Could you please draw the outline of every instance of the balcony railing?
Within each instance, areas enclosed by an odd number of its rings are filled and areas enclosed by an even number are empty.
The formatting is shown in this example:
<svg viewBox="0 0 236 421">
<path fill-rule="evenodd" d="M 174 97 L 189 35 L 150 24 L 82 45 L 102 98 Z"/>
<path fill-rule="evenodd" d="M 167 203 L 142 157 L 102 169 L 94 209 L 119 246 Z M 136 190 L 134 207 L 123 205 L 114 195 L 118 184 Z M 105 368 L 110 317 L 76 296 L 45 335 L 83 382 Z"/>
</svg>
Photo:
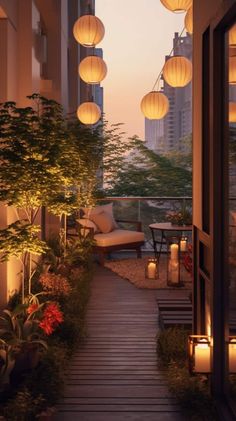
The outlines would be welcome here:
<svg viewBox="0 0 236 421">
<path fill-rule="evenodd" d="M 152 245 L 151 236 L 151 232 L 148 226 L 152 223 L 161 222 L 166 222 L 166 215 L 168 211 L 181 209 L 183 206 L 187 205 L 191 210 L 192 206 L 192 197 L 107 197 L 101 201 L 113 202 L 114 210 L 114 215 L 116 219 L 136 220 L 140 220 L 142 223 L 142 228 L 145 234 L 145 239 L 146 241 L 145 248 L 149 249 Z"/>
</svg>

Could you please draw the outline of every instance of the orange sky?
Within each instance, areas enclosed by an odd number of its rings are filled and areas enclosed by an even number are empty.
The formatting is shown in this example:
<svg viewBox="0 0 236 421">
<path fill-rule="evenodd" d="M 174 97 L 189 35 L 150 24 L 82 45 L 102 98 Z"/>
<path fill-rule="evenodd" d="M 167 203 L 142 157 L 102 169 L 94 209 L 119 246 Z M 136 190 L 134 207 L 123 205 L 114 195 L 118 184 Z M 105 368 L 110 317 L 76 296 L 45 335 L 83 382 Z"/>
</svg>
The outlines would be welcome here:
<svg viewBox="0 0 236 421">
<path fill-rule="evenodd" d="M 105 116 L 109 123 L 124 123 L 124 128 L 128 136 L 137 135 L 144 140 L 144 118 L 140 110 L 140 102 L 143 96 L 151 90 L 164 63 L 164 59 L 169 53 L 172 48 L 172 39 L 175 32 L 181 32 L 184 26 L 184 14 L 175 14 L 165 9 L 159 0 L 96 0 L 96 14 L 102 21 L 105 27 L 105 36 L 103 40 L 97 47 L 103 48 L 104 59 L 108 67 L 108 73 L 102 84 L 104 88 L 104 106 Z"/>
</svg>

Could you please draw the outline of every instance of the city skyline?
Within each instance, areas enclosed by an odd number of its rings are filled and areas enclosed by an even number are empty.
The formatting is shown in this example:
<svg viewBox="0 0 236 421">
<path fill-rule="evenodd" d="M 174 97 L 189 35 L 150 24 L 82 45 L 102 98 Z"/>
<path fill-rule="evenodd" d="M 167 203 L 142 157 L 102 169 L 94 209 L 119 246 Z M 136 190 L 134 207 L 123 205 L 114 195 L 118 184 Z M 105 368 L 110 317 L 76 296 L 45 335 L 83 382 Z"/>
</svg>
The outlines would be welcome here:
<svg viewBox="0 0 236 421">
<path fill-rule="evenodd" d="M 148 6 L 146 0 L 121 0 L 117 3 L 113 0 L 96 0 L 95 14 L 101 19 L 105 27 L 105 35 L 103 41 L 97 46 L 103 49 L 104 58 L 108 68 L 108 73 L 102 84 L 104 88 L 104 106 L 105 118 L 110 124 L 123 123 L 123 128 L 128 136 L 137 135 L 144 140 L 144 130 L 145 120 L 140 108 L 140 103 L 143 96 L 151 91 L 157 77 L 164 63 L 166 55 L 171 51 L 174 32 L 181 32 L 184 26 L 184 14 L 176 14 L 168 12 L 161 3 L 155 0 L 149 0 Z"/>
</svg>

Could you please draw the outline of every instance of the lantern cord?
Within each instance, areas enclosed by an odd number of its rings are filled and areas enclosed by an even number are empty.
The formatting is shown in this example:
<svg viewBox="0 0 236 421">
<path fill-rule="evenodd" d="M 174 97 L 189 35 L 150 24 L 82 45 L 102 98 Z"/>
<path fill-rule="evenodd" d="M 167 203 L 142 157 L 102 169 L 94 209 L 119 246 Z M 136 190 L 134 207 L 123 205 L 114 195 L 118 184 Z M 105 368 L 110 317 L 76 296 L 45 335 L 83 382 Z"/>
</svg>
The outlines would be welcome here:
<svg viewBox="0 0 236 421">
<path fill-rule="evenodd" d="M 157 92 L 159 89 L 159 85 L 160 81 L 164 66 L 165 66 L 165 62 L 161 69 L 160 73 L 159 73 L 157 78 L 153 86 L 152 91 L 154 91 L 157 84 Z M 168 56 L 171 56 L 176 46 L 175 42 Z M 179 35 L 180 38 L 183 34 L 185 30 L 185 27 L 184 27 Z"/>
</svg>

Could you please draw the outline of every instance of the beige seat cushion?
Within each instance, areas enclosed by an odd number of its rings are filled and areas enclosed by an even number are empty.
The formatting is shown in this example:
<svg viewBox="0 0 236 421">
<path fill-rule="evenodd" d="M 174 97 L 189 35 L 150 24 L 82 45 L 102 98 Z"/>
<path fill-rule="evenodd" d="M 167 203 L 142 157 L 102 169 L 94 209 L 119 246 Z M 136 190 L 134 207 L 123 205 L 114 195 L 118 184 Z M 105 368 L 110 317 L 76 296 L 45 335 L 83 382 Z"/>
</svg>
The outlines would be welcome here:
<svg viewBox="0 0 236 421">
<path fill-rule="evenodd" d="M 94 237 L 98 246 L 105 247 L 116 245 L 119 245 L 144 241 L 144 234 L 143 232 L 133 231 L 127 230 L 117 229 L 105 234 L 95 234 Z"/>
</svg>

